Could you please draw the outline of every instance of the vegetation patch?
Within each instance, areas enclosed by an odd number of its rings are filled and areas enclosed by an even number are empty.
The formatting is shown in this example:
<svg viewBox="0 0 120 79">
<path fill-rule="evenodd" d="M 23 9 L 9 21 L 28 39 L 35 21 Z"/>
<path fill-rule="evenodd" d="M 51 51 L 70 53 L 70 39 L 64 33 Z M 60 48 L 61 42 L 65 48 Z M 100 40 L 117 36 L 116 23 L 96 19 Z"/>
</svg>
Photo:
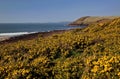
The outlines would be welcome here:
<svg viewBox="0 0 120 79">
<path fill-rule="evenodd" d="M 27 41 L 21 41 L 13 43 L 4 44 L 4 45 L 0 44 L 0 79 L 119 79 L 120 77 L 120 26 L 120 17 L 109 22 L 106 22 L 101 24 L 99 23 L 90 25 L 86 28 L 80 29 L 71 30 L 61 34 L 56 34 L 51 36 L 45 37 L 41 36 L 35 39 Z"/>
</svg>

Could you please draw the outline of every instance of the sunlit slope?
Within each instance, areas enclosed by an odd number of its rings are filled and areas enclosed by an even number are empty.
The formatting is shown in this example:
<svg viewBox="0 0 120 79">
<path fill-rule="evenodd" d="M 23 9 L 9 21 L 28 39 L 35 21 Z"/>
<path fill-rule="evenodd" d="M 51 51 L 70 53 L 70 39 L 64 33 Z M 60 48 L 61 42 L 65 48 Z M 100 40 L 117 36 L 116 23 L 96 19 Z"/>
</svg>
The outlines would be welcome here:
<svg viewBox="0 0 120 79">
<path fill-rule="evenodd" d="M 36 79 L 80 79 L 119 79 L 120 77 L 120 26 L 120 17 L 109 22 L 94 24 L 88 26 L 88 27 L 81 29 L 77 29 L 61 34 L 55 34 L 51 36 L 43 38 L 41 35 L 37 39 L 26 41 L 21 41 L 4 45 L 0 45 L 0 78 L 2 79 L 6 78 L 11 79 L 26 79 L 24 78 L 31 79 L 33 78 Z"/>
<path fill-rule="evenodd" d="M 120 16 L 85 16 L 83 17 L 82 17 L 71 23 L 69 25 L 73 26 L 76 25 L 80 26 L 81 25 L 88 25 L 96 23 L 105 22 L 107 22 L 119 17 L 120 17 Z"/>
</svg>

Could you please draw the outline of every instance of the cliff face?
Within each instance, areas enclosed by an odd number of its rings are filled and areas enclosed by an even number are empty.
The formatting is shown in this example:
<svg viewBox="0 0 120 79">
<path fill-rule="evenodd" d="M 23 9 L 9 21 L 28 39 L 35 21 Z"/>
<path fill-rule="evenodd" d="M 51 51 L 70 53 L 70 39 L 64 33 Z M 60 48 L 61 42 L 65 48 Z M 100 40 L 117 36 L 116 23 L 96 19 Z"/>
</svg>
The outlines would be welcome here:
<svg viewBox="0 0 120 79">
<path fill-rule="evenodd" d="M 120 17 L 120 16 L 84 16 L 86 17 L 82 17 L 73 22 L 68 25 L 71 26 L 81 26 L 85 25 L 85 26 L 93 23 L 106 22 L 114 19 Z"/>
</svg>

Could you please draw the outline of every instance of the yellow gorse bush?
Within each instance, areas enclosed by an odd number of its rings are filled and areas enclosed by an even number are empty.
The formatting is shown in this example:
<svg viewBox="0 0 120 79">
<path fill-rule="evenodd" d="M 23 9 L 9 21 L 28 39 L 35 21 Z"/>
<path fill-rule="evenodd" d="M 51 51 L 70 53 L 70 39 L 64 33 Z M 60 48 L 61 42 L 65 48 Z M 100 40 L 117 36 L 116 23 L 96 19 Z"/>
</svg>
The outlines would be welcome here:
<svg viewBox="0 0 120 79">
<path fill-rule="evenodd" d="M 119 79 L 120 77 L 120 26 L 120 18 L 119 18 L 110 22 L 99 24 L 93 24 L 82 29 L 77 29 L 71 30 L 62 34 L 55 34 L 51 36 L 43 38 L 41 35 L 37 38 L 33 40 L 24 41 L 20 41 L 13 43 L 2 45 L 0 45 L 0 79 L 51 79 Z"/>
</svg>

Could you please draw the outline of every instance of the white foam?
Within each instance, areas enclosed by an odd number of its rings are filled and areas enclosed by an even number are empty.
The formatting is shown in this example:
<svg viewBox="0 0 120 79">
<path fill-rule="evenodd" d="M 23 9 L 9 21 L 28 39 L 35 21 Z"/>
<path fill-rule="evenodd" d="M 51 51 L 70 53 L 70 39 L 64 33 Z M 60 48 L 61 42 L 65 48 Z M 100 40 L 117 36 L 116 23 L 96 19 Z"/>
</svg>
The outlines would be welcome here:
<svg viewBox="0 0 120 79">
<path fill-rule="evenodd" d="M 35 32 L 16 32 L 14 33 L 0 33 L 0 36 L 16 36 L 28 34 L 37 33 Z"/>
</svg>

